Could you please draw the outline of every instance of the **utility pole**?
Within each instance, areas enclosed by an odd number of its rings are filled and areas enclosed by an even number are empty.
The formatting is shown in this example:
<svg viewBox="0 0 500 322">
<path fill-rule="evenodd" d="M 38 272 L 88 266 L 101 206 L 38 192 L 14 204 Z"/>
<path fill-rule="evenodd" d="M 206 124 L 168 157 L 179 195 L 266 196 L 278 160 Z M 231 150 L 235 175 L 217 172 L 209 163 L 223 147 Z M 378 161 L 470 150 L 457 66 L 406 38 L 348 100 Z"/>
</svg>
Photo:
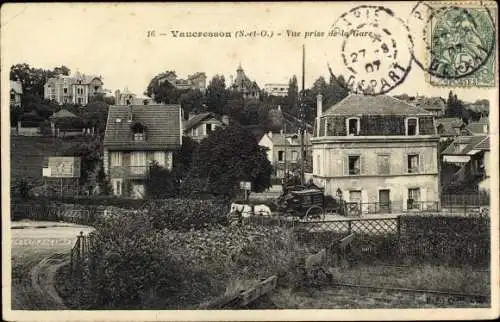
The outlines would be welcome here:
<svg viewBox="0 0 500 322">
<path fill-rule="evenodd" d="M 303 45 L 302 48 L 302 91 L 299 97 L 299 114 L 300 126 L 299 130 L 300 136 L 300 174 L 301 186 L 305 185 L 304 170 L 304 145 L 305 117 L 304 94 L 305 96 L 305 45 Z"/>
</svg>

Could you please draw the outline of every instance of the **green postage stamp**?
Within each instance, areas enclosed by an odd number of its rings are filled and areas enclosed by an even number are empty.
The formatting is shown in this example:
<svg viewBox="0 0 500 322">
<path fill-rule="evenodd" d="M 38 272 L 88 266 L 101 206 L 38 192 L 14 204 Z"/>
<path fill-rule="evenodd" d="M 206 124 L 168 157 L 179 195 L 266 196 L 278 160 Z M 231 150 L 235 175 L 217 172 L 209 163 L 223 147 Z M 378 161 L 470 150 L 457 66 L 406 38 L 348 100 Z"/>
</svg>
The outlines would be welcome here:
<svg viewBox="0 0 500 322">
<path fill-rule="evenodd" d="M 497 8 L 492 6 L 486 6 L 482 4 L 459 3 L 447 6 L 433 6 L 427 29 L 430 35 L 426 39 L 428 51 L 427 65 L 430 84 L 435 86 L 484 87 L 494 87 L 496 80 L 496 45 L 495 28 L 497 16 Z"/>
</svg>

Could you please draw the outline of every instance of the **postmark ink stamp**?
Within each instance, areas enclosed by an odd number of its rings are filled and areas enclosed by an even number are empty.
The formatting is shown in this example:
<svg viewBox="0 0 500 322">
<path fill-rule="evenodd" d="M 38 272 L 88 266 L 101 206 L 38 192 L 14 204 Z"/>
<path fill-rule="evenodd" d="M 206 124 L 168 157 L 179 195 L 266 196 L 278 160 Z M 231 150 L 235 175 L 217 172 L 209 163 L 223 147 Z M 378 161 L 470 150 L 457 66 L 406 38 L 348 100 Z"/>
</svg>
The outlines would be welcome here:
<svg viewBox="0 0 500 322">
<path fill-rule="evenodd" d="M 347 35 L 342 42 L 341 51 L 342 60 L 346 75 L 347 85 L 352 93 L 371 95 L 379 95 L 389 92 L 403 82 L 410 70 L 412 58 L 407 41 L 411 41 L 407 34 L 408 30 L 403 20 L 396 17 L 392 10 L 379 6 L 371 6 L 361 5 L 341 15 L 335 23 L 334 28 L 347 31 Z M 360 41 L 359 37 L 352 37 L 351 34 L 362 34 L 369 35 Z"/>
<path fill-rule="evenodd" d="M 412 33 L 418 38 L 423 39 L 419 47 L 412 47 L 412 54 L 416 64 L 428 73 L 427 79 L 433 86 L 494 86 L 496 65 L 495 56 L 495 15 L 493 8 L 483 5 L 464 3 L 449 5 L 439 5 L 439 3 L 431 3 L 419 2 L 413 9 L 408 20 L 408 25 Z"/>
</svg>

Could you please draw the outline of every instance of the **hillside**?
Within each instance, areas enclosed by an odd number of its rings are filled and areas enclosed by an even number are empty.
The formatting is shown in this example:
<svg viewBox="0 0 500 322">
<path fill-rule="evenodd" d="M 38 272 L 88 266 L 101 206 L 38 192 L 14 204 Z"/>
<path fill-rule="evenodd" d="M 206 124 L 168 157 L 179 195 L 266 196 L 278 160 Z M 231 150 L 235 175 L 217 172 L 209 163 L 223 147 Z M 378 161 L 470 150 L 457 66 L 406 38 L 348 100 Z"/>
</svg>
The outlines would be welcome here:
<svg viewBox="0 0 500 322">
<path fill-rule="evenodd" d="M 38 181 L 42 179 L 42 169 L 44 157 L 53 156 L 60 156 L 65 155 L 65 151 L 72 147 L 77 145 L 86 140 L 85 138 L 62 139 L 49 137 L 37 137 L 15 136 L 11 136 L 10 152 L 11 158 L 10 162 L 11 166 L 11 182 L 14 182 L 22 178 Z"/>
</svg>

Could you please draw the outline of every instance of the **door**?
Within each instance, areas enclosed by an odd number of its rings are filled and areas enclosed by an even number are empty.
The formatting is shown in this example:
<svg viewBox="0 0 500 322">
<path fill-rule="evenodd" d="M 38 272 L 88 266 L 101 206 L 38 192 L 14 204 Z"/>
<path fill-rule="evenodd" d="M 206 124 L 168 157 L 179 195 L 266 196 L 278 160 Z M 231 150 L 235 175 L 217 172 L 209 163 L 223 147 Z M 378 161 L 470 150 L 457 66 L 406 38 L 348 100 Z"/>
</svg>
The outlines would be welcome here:
<svg viewBox="0 0 500 322">
<path fill-rule="evenodd" d="M 380 212 L 383 213 L 389 213 L 391 212 L 390 201 L 390 190 L 379 190 L 379 202 Z"/>
</svg>

